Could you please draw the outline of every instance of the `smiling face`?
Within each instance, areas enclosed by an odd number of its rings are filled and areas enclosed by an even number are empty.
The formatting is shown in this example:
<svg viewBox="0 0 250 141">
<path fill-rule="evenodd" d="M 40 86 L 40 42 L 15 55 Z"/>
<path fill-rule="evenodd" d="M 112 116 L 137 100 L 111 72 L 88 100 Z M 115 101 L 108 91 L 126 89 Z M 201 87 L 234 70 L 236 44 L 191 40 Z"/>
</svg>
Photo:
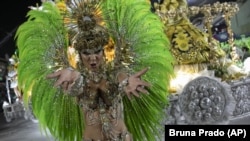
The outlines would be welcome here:
<svg viewBox="0 0 250 141">
<path fill-rule="evenodd" d="M 84 49 L 80 51 L 80 56 L 84 66 L 89 70 L 93 72 L 97 72 L 101 67 L 104 63 L 104 53 L 102 48 L 99 48 L 95 49 Z"/>
</svg>

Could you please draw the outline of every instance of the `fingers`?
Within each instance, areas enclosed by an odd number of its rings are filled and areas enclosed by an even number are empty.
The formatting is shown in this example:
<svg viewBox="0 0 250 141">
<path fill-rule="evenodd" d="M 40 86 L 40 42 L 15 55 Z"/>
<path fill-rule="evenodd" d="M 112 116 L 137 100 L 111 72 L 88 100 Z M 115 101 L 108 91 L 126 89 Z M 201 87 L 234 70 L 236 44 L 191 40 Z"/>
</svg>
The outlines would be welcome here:
<svg viewBox="0 0 250 141">
<path fill-rule="evenodd" d="M 59 71 L 52 73 L 47 75 L 47 76 L 45 77 L 50 79 L 51 78 L 55 78 L 59 76 L 60 76 L 60 71 Z"/>
<path fill-rule="evenodd" d="M 61 86 L 63 87 L 61 88 L 65 91 L 67 91 L 69 86 L 69 82 L 65 81 L 64 81 Z"/>
<path fill-rule="evenodd" d="M 136 91 L 132 91 L 132 94 L 137 97 L 140 97 L 139 93 Z"/>
<path fill-rule="evenodd" d="M 145 68 L 135 74 L 135 77 L 139 77 L 147 72 L 149 68 Z"/>
<path fill-rule="evenodd" d="M 149 93 L 145 88 L 144 86 L 139 86 L 137 87 L 135 88 L 137 89 L 132 89 L 131 87 L 127 87 L 125 90 L 126 93 L 129 99 L 131 100 L 131 97 L 132 95 L 138 97 L 139 98 L 140 97 L 140 93 L 146 94 L 150 94 Z"/>
<path fill-rule="evenodd" d="M 131 100 L 131 96 L 130 92 L 126 91 L 125 91 L 129 100 Z"/>
<path fill-rule="evenodd" d="M 58 87 L 58 86 L 62 85 L 61 87 L 63 87 L 65 86 L 62 86 L 67 84 L 62 84 L 65 82 L 72 83 L 77 79 L 78 79 L 80 73 L 75 72 L 77 71 L 72 71 L 67 69 L 63 69 L 58 71 L 47 75 L 46 78 L 55 78 L 57 79 L 55 83 L 54 82 L 54 87 Z M 66 86 L 65 87 L 66 88 Z"/>
<path fill-rule="evenodd" d="M 137 91 L 145 94 L 149 94 L 147 90 L 142 86 L 140 86 L 136 88 Z"/>
<path fill-rule="evenodd" d="M 135 96 L 139 98 L 140 98 L 140 93 L 139 95 L 140 92 L 146 94 L 148 94 L 148 91 L 141 87 L 139 87 L 135 90 L 130 92 L 126 92 L 129 99 L 131 100 L 131 95 Z"/>
<path fill-rule="evenodd" d="M 129 100 L 131 100 L 133 94 L 134 95 L 138 97 L 139 97 L 138 91 L 137 93 L 136 90 L 132 90 L 130 87 L 126 87 L 125 90 L 126 95 L 127 95 Z"/>
<path fill-rule="evenodd" d="M 143 87 L 147 86 L 145 87 L 151 87 L 151 84 L 145 81 L 140 81 L 138 85 Z"/>
<path fill-rule="evenodd" d="M 140 97 L 139 93 L 137 91 L 133 91 L 131 92 L 126 92 L 127 95 L 129 100 L 131 100 L 132 97 L 130 96 L 133 95 L 137 97 Z"/>
<path fill-rule="evenodd" d="M 75 83 L 70 83 L 69 82 L 67 91 L 71 89 L 74 84 Z"/>
<path fill-rule="evenodd" d="M 64 81 L 65 83 L 64 79 L 59 78 L 54 84 L 54 87 L 57 87 L 63 84 Z"/>
<path fill-rule="evenodd" d="M 50 79 L 53 78 L 58 78 L 59 76 L 59 79 L 54 83 L 54 87 L 58 87 L 59 86 L 63 84 L 61 83 L 65 82 L 61 79 L 60 80 L 61 72 L 60 70 L 58 71 L 47 75 L 46 78 Z M 65 85 L 65 84 L 64 83 L 64 85 Z M 62 87 L 63 87 L 64 86 L 62 86 Z"/>
</svg>

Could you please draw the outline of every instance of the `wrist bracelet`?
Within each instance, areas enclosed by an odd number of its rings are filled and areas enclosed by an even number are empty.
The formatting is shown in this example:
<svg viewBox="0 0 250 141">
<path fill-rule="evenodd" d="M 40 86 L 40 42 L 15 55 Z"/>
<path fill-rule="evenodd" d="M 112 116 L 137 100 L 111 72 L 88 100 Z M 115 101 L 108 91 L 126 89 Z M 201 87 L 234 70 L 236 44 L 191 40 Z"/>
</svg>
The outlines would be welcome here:
<svg viewBox="0 0 250 141">
<path fill-rule="evenodd" d="M 120 82 L 118 87 L 119 91 L 122 91 L 124 87 L 126 87 L 128 84 L 128 78 L 125 78 L 121 83 Z"/>
<path fill-rule="evenodd" d="M 84 83 L 83 84 L 84 78 L 81 74 L 80 78 L 79 78 L 76 80 L 68 93 L 70 96 L 76 96 L 80 94 L 79 92 L 79 88 L 80 90 L 82 88 Z"/>
<path fill-rule="evenodd" d="M 80 77 L 77 81 L 76 79 L 77 84 L 75 84 L 77 88 L 78 88 L 82 87 L 83 81 L 83 76 L 81 74 Z"/>
<path fill-rule="evenodd" d="M 71 71 L 75 70 L 71 67 L 67 67 L 69 68 L 65 68 Z"/>
</svg>

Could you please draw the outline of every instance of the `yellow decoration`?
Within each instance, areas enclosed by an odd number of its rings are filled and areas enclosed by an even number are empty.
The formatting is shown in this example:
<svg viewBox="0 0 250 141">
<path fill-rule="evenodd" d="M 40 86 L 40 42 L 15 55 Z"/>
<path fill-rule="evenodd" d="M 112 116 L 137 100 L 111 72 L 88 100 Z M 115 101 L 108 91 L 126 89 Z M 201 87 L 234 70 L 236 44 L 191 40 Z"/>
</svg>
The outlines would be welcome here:
<svg viewBox="0 0 250 141">
<path fill-rule="evenodd" d="M 210 44 L 210 35 L 202 31 L 192 24 L 188 18 L 188 8 L 187 4 L 185 0 L 164 0 L 163 4 L 154 4 L 157 13 L 165 25 L 165 32 L 172 44 L 171 51 L 176 59 L 178 65 L 187 64 L 208 63 L 212 60 L 217 60 L 225 55 L 221 48 L 215 46 L 216 50 Z M 219 43 L 212 45 L 219 46 Z M 215 58 L 217 59 L 210 59 Z M 213 51 L 213 53 L 210 52 Z"/>
</svg>

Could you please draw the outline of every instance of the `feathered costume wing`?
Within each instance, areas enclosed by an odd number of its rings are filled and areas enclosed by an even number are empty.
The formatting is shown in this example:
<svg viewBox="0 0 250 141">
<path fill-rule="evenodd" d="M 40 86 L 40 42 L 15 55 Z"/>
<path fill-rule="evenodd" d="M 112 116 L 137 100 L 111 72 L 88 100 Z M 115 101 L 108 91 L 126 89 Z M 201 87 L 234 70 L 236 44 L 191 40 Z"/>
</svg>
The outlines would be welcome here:
<svg viewBox="0 0 250 141">
<path fill-rule="evenodd" d="M 44 2 L 41 7 L 35 7 L 28 12 L 28 20 L 19 27 L 16 34 L 17 40 L 17 44 L 19 51 L 19 55 L 20 63 L 18 67 L 18 84 L 23 92 L 25 104 L 31 98 L 33 112 L 39 121 L 42 128 L 46 131 L 48 130 L 56 139 L 66 141 L 81 140 L 83 125 L 81 117 L 81 111 L 74 99 L 66 95 L 59 89 L 53 87 L 53 81 L 49 81 L 46 79 L 46 75 L 63 67 L 69 66 L 69 63 L 67 59 L 66 53 L 68 45 L 67 33 L 63 23 L 62 17 L 59 10 L 57 9 L 55 4 L 51 2 Z"/>
<path fill-rule="evenodd" d="M 116 48 L 115 61 L 118 61 L 124 68 L 128 68 L 131 74 L 149 66 L 150 69 L 143 78 L 145 80 L 151 83 L 152 87 L 148 89 L 150 95 L 145 95 L 139 99 L 135 99 L 131 101 L 126 98 L 123 101 L 125 110 L 125 121 L 128 128 L 135 140 L 139 140 L 146 141 L 144 140 L 154 141 L 156 136 L 160 137 L 159 132 L 161 126 L 161 122 L 165 114 L 163 110 L 165 107 L 167 100 L 167 89 L 169 77 L 172 72 L 172 66 L 173 60 L 168 48 L 169 46 L 168 41 L 163 31 L 163 25 L 159 20 L 157 16 L 151 13 L 149 3 L 145 2 L 145 0 L 111 0 L 105 2 L 103 6 L 106 12 L 104 15 L 108 29 L 113 31 L 111 35 L 114 40 Z"/>
<path fill-rule="evenodd" d="M 103 17 L 106 28 L 110 31 L 110 35 L 115 44 L 115 55 L 114 64 L 118 64 L 128 69 L 130 73 L 136 72 L 146 67 L 150 68 L 142 78 L 153 85 L 148 89 L 150 95 L 144 95 L 140 98 L 131 100 L 125 97 L 123 100 L 124 106 L 124 119 L 129 131 L 133 134 L 133 139 L 142 141 L 147 140 L 151 141 L 156 140 L 162 137 L 159 132 L 163 126 L 161 122 L 165 116 L 164 109 L 168 102 L 167 98 L 170 76 L 173 72 L 173 58 L 169 51 L 169 42 L 163 30 L 164 27 L 159 18 L 150 11 L 150 4 L 145 0 L 103 0 L 98 4 Z M 82 140 L 82 133 L 84 126 L 82 113 L 74 98 L 66 95 L 58 88 L 53 87 L 54 80 L 50 80 L 46 79 L 46 75 L 59 69 L 64 68 L 70 65 L 67 55 L 67 49 L 69 46 L 68 32 L 64 21 L 68 19 L 63 18 L 62 10 L 59 3 L 49 2 L 43 2 L 41 7 L 31 9 L 28 13 L 28 20 L 19 27 L 17 31 L 16 36 L 20 62 L 18 68 L 18 83 L 23 92 L 26 103 L 31 96 L 31 99 L 33 111 L 43 129 L 48 131 L 57 139 L 63 141 L 78 141 Z M 82 0 L 74 0 L 78 2 Z"/>
</svg>

